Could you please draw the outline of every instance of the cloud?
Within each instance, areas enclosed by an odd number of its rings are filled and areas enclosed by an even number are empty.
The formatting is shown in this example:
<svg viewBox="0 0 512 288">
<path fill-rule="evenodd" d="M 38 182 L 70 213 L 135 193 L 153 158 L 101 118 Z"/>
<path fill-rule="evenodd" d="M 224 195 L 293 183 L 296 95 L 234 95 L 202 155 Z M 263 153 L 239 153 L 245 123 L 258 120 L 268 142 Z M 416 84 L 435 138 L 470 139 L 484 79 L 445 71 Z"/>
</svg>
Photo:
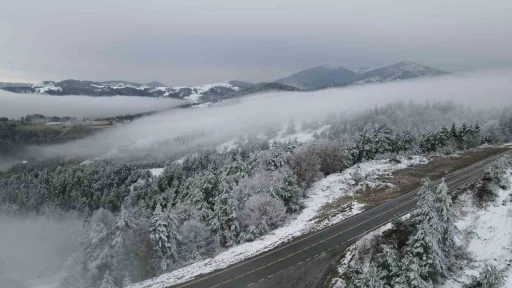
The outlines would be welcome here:
<svg viewBox="0 0 512 288">
<path fill-rule="evenodd" d="M 171 99 L 126 96 L 104 97 L 68 96 L 56 96 L 29 94 L 18 94 L 0 90 L 0 117 L 5 117 L 18 119 L 29 114 L 42 114 L 46 116 L 69 116 L 81 118 L 90 118 L 107 117 L 153 111 L 159 111 L 171 108 L 187 103 L 181 100 Z"/>
<path fill-rule="evenodd" d="M 378 67 L 404 60 L 410 60 L 442 69 L 455 70 L 512 65 L 512 20 L 510 16 L 511 2 L 506 0 L 484 1 L 451 0 L 448 6 L 444 0 L 416 1 L 349 0 L 345 1 L 322 0 L 242 1 L 227 0 L 205 1 L 146 1 L 143 6 L 137 0 L 90 0 L 77 7 L 69 1 L 51 0 L 36 3 L 26 0 L 4 0 L 0 13 L 0 56 L 0 67 L 17 75 L 23 74 L 28 79 L 54 80 L 73 79 L 102 80 L 121 79 L 139 82 L 158 80 L 174 85 L 195 85 L 227 80 L 266 81 L 278 79 L 298 70 L 334 61 L 352 68 L 363 66 Z"/>
<path fill-rule="evenodd" d="M 367 109 L 377 107 L 393 101 L 413 101 L 417 102 L 453 100 L 457 103 L 467 105 L 475 109 L 501 108 L 512 103 L 512 70 L 495 70 L 470 74 L 428 78 L 374 85 L 356 86 L 312 92 L 274 92 L 245 97 L 222 102 L 212 107 L 201 109 L 175 109 L 139 119 L 128 124 L 109 129 L 88 138 L 70 143 L 36 149 L 37 153 L 48 156 L 65 155 L 73 155 L 98 156 L 107 154 L 126 153 L 133 155 L 144 153 L 153 154 L 161 153 L 176 154 L 189 150 L 196 145 L 203 146 L 230 140 L 240 135 L 262 132 L 267 126 L 287 124 L 292 118 L 298 121 L 308 119 L 318 119 L 334 113 L 349 116 Z M 180 141 L 186 137 L 190 139 L 185 145 Z"/>
</svg>

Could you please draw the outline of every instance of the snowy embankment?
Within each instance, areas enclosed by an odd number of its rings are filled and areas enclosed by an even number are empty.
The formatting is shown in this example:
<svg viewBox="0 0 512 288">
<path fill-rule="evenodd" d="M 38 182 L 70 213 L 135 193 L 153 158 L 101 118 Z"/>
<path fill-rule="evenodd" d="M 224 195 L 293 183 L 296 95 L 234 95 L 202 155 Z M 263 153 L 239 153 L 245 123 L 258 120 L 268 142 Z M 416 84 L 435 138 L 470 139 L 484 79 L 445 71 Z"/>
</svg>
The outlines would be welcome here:
<svg viewBox="0 0 512 288">
<path fill-rule="evenodd" d="M 363 211 L 363 205 L 358 203 L 352 203 L 351 209 L 320 223 L 314 219 L 324 205 L 331 202 L 340 197 L 353 195 L 363 185 L 371 186 L 386 185 L 380 182 L 379 178 L 389 177 L 392 172 L 401 169 L 414 165 L 425 164 L 429 161 L 423 157 L 417 156 L 399 158 L 401 163 L 388 160 L 376 160 L 356 165 L 340 173 L 332 174 L 317 182 L 307 192 L 308 196 L 304 201 L 305 207 L 303 211 L 288 221 L 285 225 L 254 241 L 242 244 L 226 250 L 213 258 L 207 259 L 159 276 L 133 285 L 132 288 L 165 287 L 178 284 L 192 279 L 199 275 L 223 268 L 266 251 L 270 250 L 299 236 L 325 227 L 359 213 Z M 356 185 L 352 176 L 357 170 L 364 180 Z"/>
<path fill-rule="evenodd" d="M 463 217 L 456 223 L 462 233 L 460 244 L 464 245 L 473 258 L 469 266 L 446 282 L 442 287 L 447 288 L 455 288 L 464 287 L 464 284 L 470 281 L 471 276 L 478 276 L 486 264 L 490 264 L 494 265 L 499 269 L 508 269 L 507 274 L 505 287 L 512 287 L 512 269 L 509 268 L 512 263 L 512 189 L 505 190 L 499 189 L 499 198 L 487 208 L 480 210 L 473 205 L 470 196 L 463 199 L 462 208 L 460 212 Z M 508 176 L 512 179 L 512 170 L 508 170 Z"/>
</svg>

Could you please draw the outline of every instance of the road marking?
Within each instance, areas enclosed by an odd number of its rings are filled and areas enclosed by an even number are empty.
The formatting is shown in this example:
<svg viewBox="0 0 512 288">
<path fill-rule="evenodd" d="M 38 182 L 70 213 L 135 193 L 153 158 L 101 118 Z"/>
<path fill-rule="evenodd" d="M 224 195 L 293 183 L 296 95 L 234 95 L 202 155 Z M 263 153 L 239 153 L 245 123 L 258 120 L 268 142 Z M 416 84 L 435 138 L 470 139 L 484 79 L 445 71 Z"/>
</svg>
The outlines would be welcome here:
<svg viewBox="0 0 512 288">
<path fill-rule="evenodd" d="M 295 255 L 303 252 L 311 248 L 340 235 L 359 226 L 385 214 L 391 212 L 397 208 L 398 208 L 416 200 L 416 198 L 407 201 L 384 212 L 378 214 L 370 218 L 355 225 L 333 235 L 329 237 L 323 239 L 307 247 L 290 254 L 279 259 L 240 275 L 222 283 L 223 284 L 240 278 L 253 273 L 260 270 L 291 257 Z M 363 234 L 374 229 L 371 229 L 360 234 L 344 242 L 340 244 L 343 244 L 349 242 Z M 301 264 L 304 261 L 300 261 L 297 265 Z M 220 284 L 210 287 L 218 287 Z M 185 287 L 184 285 L 179 287 Z"/>
<path fill-rule="evenodd" d="M 189 286 L 196 283 L 231 270 L 269 255 L 310 238 L 324 231 L 340 225 L 355 217 L 362 217 L 364 213 L 367 213 L 384 205 L 406 197 L 415 193 L 420 189 L 416 189 L 411 191 L 389 201 L 365 211 L 347 218 L 342 221 L 321 229 L 295 242 L 292 239 L 292 242 L 277 249 L 269 251 L 249 260 L 242 261 L 238 264 L 207 276 L 176 287 L 180 288 Z M 282 258 L 273 262 L 251 271 L 213 286 L 210 287 L 217 287 L 223 284 L 242 277 L 246 275 L 262 269 L 299 253 L 328 240 L 340 234 L 350 230 L 393 210 L 413 201 L 417 198 L 415 196 L 414 198 L 403 203 L 360 223 L 334 235 L 296 252 Z M 476 167 L 485 162 L 491 162 L 510 152 L 509 150 L 502 153 L 497 154 L 486 159 L 482 160 L 467 167 L 453 172 L 444 177 L 455 177 L 463 172 Z M 377 228 L 373 228 L 364 232 L 365 234 Z M 354 239 L 353 238 L 340 244 L 343 244 Z M 324 251 L 329 251 L 335 247 L 332 247 Z M 464 184 L 470 181 L 474 181 L 474 179 L 464 182 Z M 455 179 L 449 182 L 455 182 L 458 179 Z M 440 180 L 437 180 L 432 183 L 440 182 Z M 461 186 L 461 184 L 453 188 Z"/>
</svg>

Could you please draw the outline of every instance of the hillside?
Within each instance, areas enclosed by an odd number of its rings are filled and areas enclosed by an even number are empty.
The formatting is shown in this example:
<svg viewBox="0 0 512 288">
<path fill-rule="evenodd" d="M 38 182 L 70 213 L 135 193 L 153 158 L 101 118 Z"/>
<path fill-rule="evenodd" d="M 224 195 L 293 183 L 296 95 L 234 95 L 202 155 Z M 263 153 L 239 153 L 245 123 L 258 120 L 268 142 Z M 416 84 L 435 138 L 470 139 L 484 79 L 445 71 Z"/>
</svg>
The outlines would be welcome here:
<svg viewBox="0 0 512 288">
<path fill-rule="evenodd" d="M 361 74 L 362 79 L 356 82 L 357 84 L 366 83 L 378 83 L 409 79 L 413 78 L 430 76 L 434 76 L 448 74 L 447 72 L 416 63 L 408 61 L 404 61 L 392 65 L 372 70 Z"/>
<path fill-rule="evenodd" d="M 358 80 L 359 76 L 354 72 L 340 66 L 325 65 L 323 66 L 319 66 L 303 70 L 287 77 L 280 79 L 275 82 L 299 88 L 310 89 L 317 89 L 330 86 L 339 86 L 348 85 Z"/>
<path fill-rule="evenodd" d="M 225 96 L 237 91 L 242 88 L 250 87 L 252 83 L 237 81 L 227 81 L 218 83 L 195 86 L 177 87 L 170 87 L 156 81 L 145 84 L 123 81 L 108 81 L 100 82 L 77 80 L 70 79 L 58 82 L 52 81 L 44 81 L 38 84 L 24 87 L 4 87 L 3 89 L 11 92 L 20 93 L 38 94 L 59 95 L 76 95 L 99 96 L 132 96 L 155 97 L 165 97 L 189 100 L 192 103 L 213 101 L 217 98 Z"/>
</svg>

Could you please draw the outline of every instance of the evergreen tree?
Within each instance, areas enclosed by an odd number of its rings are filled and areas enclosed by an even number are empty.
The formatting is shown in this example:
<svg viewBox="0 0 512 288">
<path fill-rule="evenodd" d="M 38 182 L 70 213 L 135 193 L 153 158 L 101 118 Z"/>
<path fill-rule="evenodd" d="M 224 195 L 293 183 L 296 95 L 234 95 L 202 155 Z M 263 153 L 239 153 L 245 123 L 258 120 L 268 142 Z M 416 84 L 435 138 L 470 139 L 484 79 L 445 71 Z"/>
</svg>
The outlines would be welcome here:
<svg viewBox="0 0 512 288">
<path fill-rule="evenodd" d="M 377 267 L 382 273 L 382 277 L 381 277 L 387 286 L 391 287 L 394 278 L 398 275 L 400 262 L 399 263 L 397 250 L 387 245 L 381 245 L 382 252 L 376 256 L 377 261 L 376 262 Z"/>
<path fill-rule="evenodd" d="M 237 210 L 238 204 L 235 197 L 230 193 L 231 188 L 227 182 L 222 182 L 220 187 L 220 194 L 215 199 L 214 208 L 209 221 L 209 225 L 213 233 L 218 235 L 220 240 L 220 244 L 226 247 L 231 246 L 237 243 L 238 238 L 240 231 L 240 226 L 237 217 Z"/>
<path fill-rule="evenodd" d="M 385 273 L 379 269 L 376 265 L 370 264 L 362 273 L 358 273 L 353 277 L 351 277 L 347 283 L 346 287 L 349 288 L 388 288 L 389 286 L 383 280 Z"/>
<path fill-rule="evenodd" d="M 150 238 L 154 248 L 157 252 L 158 262 L 159 260 L 159 266 L 162 271 L 168 271 L 169 267 L 172 263 L 172 260 L 177 261 L 177 243 L 178 239 L 177 228 L 177 223 L 173 214 L 167 211 L 163 212 L 159 203 L 152 214 L 151 221 L 151 225 Z"/>
<path fill-rule="evenodd" d="M 408 273 L 416 273 L 427 283 L 439 283 L 442 278 L 446 276 L 446 260 L 443 249 L 443 232 L 445 232 L 444 224 L 439 219 L 438 205 L 431 182 L 426 178 L 422 187 L 418 193 L 419 197 L 416 210 L 411 213 L 411 221 L 415 228 L 407 243 L 404 254 L 407 261 L 403 261 L 405 267 L 401 268 Z M 409 275 L 409 281 L 415 281 L 415 275 Z M 407 265 L 413 265 L 408 268 Z"/>
<path fill-rule="evenodd" d="M 271 145 L 270 150 L 270 157 L 268 160 L 267 166 L 267 170 L 269 170 L 273 171 L 279 169 L 285 165 L 285 160 L 283 152 L 280 146 L 277 142 L 273 142 Z"/>
<path fill-rule="evenodd" d="M 499 288 L 504 287 L 505 283 L 506 271 L 504 270 L 499 270 L 496 266 L 490 265 L 486 265 L 481 273 L 478 277 L 473 277 L 472 281 L 468 284 L 463 287 L 466 288 Z"/>
<path fill-rule="evenodd" d="M 447 267 L 453 267 L 456 263 L 455 255 L 457 251 L 456 236 L 461 233 L 455 224 L 456 220 L 456 216 L 452 206 L 452 202 L 451 198 L 448 194 L 448 188 L 443 178 L 443 180 L 437 187 L 435 191 L 436 210 L 438 215 L 438 219 L 442 225 L 441 238 L 442 249 Z"/>
<path fill-rule="evenodd" d="M 107 271 L 104 276 L 104 278 L 101 284 L 100 288 L 117 288 L 114 282 L 114 279 L 110 276 L 108 271 Z"/>
</svg>

